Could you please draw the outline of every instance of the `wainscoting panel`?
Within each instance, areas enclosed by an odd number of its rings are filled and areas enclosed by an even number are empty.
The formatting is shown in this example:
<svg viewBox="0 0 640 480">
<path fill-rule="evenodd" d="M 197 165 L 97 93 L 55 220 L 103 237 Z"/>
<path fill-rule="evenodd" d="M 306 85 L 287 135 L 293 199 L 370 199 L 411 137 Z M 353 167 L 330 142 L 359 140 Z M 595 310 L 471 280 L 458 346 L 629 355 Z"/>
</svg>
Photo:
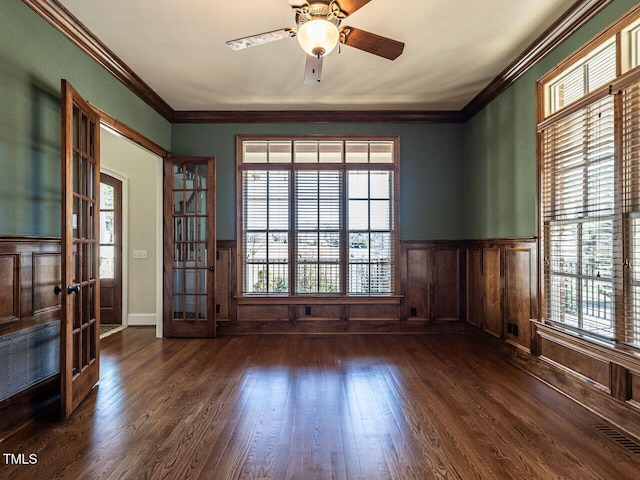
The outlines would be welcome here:
<svg viewBox="0 0 640 480">
<path fill-rule="evenodd" d="M 640 409 L 640 373 L 633 373 L 633 372 L 629 374 L 629 380 L 630 384 L 629 391 L 629 399 L 636 407 Z"/>
<path fill-rule="evenodd" d="M 300 321 L 323 320 L 336 321 L 341 320 L 344 316 L 344 309 L 342 305 L 326 305 L 309 303 L 304 305 L 294 305 L 295 315 L 293 317 Z"/>
<path fill-rule="evenodd" d="M 464 312 L 464 299 L 460 296 L 463 289 L 462 283 L 464 267 L 464 260 L 461 256 L 462 246 L 461 242 L 455 241 L 439 241 L 435 242 L 411 241 L 402 241 L 401 246 L 401 253 L 400 274 L 401 294 L 404 298 L 402 316 L 406 319 L 411 319 L 435 321 L 456 321 L 461 320 L 461 312 Z"/>
<path fill-rule="evenodd" d="M 6 237 L 0 236 L 0 337 L 9 334 L 38 325 L 60 319 L 60 297 L 54 294 L 54 287 L 60 284 L 61 275 L 60 240 L 52 238 Z"/>
<path fill-rule="evenodd" d="M 530 351 L 533 339 L 530 320 L 537 317 L 537 251 L 535 239 L 477 240 L 466 242 L 466 302 L 467 322 L 472 325 L 478 327 L 495 336 Z"/>
<path fill-rule="evenodd" d="M 610 378 L 611 369 L 608 361 L 581 352 L 573 348 L 565 346 L 548 338 L 543 337 L 540 342 L 540 357 L 570 371 L 572 373 L 579 375 L 589 383 L 600 388 L 610 393 L 611 376 Z"/>
<path fill-rule="evenodd" d="M 288 304 L 281 304 L 279 305 L 239 305 L 237 314 L 239 322 L 246 321 L 258 321 L 289 320 L 290 316 Z"/>
<path fill-rule="evenodd" d="M 432 297 L 435 300 L 432 305 L 432 313 L 431 318 L 438 320 L 455 321 L 460 319 L 460 284 L 462 276 L 460 274 L 460 247 L 455 246 L 451 247 L 439 247 L 435 249 L 435 267 L 434 271 L 437 277 L 433 280 L 435 291 Z"/>
<path fill-rule="evenodd" d="M 504 253 L 504 307 L 505 319 L 503 327 L 504 338 L 508 341 L 513 342 L 525 348 L 530 350 L 532 337 L 530 320 L 534 317 L 532 306 L 532 300 L 536 298 L 532 283 L 532 271 L 536 268 L 534 263 L 535 257 L 530 249 L 505 248 Z"/>
<path fill-rule="evenodd" d="M 231 320 L 235 315 L 235 309 L 233 303 L 233 295 L 234 297 L 233 287 L 235 284 L 235 241 L 217 241 L 216 269 L 215 274 L 215 301 L 216 321 L 222 321 Z"/>
<path fill-rule="evenodd" d="M 427 247 L 421 247 L 417 245 L 407 245 L 403 250 L 403 258 L 402 266 L 405 267 L 401 276 L 401 281 L 403 285 L 405 312 L 405 318 L 412 317 L 423 319 L 430 318 L 430 277 L 429 272 L 431 266 L 429 262 L 430 253 Z"/>
<path fill-rule="evenodd" d="M 60 240 L 55 238 L 9 237 L 0 235 L 0 362 L 2 373 L 0 377 L 0 440 L 13 429 L 39 414 L 59 401 L 60 320 L 61 316 L 60 296 L 55 295 L 54 288 L 60 284 L 61 275 Z"/>
<path fill-rule="evenodd" d="M 468 282 L 467 287 L 466 307 L 467 309 L 467 322 L 476 327 L 481 328 L 485 325 L 486 320 L 485 305 L 486 292 L 484 286 L 485 282 L 483 277 L 484 269 L 484 252 L 482 248 L 476 247 L 466 249 L 466 277 Z"/>
<path fill-rule="evenodd" d="M 12 322 L 19 319 L 20 315 L 20 259 L 19 254 L 11 253 L 0 254 L 0 323 Z"/>
<path fill-rule="evenodd" d="M 503 287 L 501 279 L 501 248 L 489 247 L 483 250 L 483 282 L 484 300 L 483 304 L 484 312 L 484 330 L 495 336 L 500 337 L 502 329 L 502 317 Z"/>
<path fill-rule="evenodd" d="M 57 285 L 60 285 L 61 273 L 61 259 L 59 253 L 33 253 L 33 271 L 32 275 L 33 281 L 33 305 L 32 309 L 35 315 L 60 308 L 60 297 L 52 293 Z"/>
</svg>

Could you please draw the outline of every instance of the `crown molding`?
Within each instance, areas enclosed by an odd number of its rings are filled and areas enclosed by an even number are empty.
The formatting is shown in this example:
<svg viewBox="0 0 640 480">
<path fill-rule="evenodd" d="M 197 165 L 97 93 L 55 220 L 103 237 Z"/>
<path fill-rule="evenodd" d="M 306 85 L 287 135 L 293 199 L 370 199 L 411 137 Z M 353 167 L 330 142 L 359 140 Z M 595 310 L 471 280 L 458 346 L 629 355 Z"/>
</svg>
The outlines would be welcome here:
<svg viewBox="0 0 640 480">
<path fill-rule="evenodd" d="M 514 83 L 540 60 L 563 41 L 593 18 L 609 4 L 614 0 L 579 0 L 561 17 L 555 22 L 485 88 L 463 108 L 461 112 L 465 122 L 469 120 Z"/>
<path fill-rule="evenodd" d="M 117 79 L 166 119 L 171 121 L 174 113 L 173 109 L 127 65 L 70 12 L 56 0 L 23 0 L 24 3 L 30 7 L 68 39 L 109 72 Z"/>
<path fill-rule="evenodd" d="M 56 0 L 22 0 L 67 38 L 108 71 L 167 120 L 173 123 L 450 123 L 465 123 L 503 92 L 555 47 L 599 13 L 614 0 L 579 0 L 460 111 L 391 110 L 321 111 L 274 110 L 256 111 L 176 111 L 150 87 L 128 66 L 70 12 Z"/>
<path fill-rule="evenodd" d="M 267 110 L 263 111 L 176 111 L 173 119 L 174 123 L 459 123 L 463 121 L 459 111 L 424 111 L 402 110 L 351 110 L 347 111 L 335 110 L 318 110 L 314 111 L 290 110 Z"/>
</svg>

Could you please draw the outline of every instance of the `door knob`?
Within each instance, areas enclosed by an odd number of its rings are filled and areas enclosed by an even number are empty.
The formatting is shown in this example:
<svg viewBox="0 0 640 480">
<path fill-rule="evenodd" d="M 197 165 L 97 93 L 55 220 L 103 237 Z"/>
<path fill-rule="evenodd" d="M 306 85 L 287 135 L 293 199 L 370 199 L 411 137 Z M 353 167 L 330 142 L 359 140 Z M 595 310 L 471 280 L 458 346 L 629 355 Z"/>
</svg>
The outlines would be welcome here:
<svg viewBox="0 0 640 480">
<path fill-rule="evenodd" d="M 215 268 L 214 266 L 209 266 L 208 269 L 210 272 L 214 272 Z"/>
<path fill-rule="evenodd" d="M 68 285 L 67 288 L 67 293 L 69 294 L 74 293 L 79 294 L 81 290 L 81 289 L 80 285 Z"/>
<path fill-rule="evenodd" d="M 62 291 L 61 287 L 59 286 L 55 286 L 54 289 L 54 295 L 59 295 Z"/>
</svg>

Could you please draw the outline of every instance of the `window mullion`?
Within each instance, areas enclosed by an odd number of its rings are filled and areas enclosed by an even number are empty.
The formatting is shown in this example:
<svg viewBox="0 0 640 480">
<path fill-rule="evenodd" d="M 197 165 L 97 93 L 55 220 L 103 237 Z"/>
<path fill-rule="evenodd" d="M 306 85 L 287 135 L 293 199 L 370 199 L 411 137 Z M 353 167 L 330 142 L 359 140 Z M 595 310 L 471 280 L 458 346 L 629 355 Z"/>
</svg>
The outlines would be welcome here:
<svg viewBox="0 0 640 480">
<path fill-rule="evenodd" d="M 577 253 L 577 266 L 578 278 L 576 288 L 576 294 L 578 309 L 578 328 L 584 328 L 584 315 L 583 290 L 585 274 L 583 267 L 584 247 L 583 237 L 584 229 L 584 221 L 589 221 L 589 176 L 590 158 L 589 149 L 590 141 L 589 136 L 593 105 L 585 108 L 585 113 L 583 117 L 583 156 L 584 162 L 582 180 L 582 188 L 583 222 L 578 223 Z M 587 64 L 584 67 L 585 85 L 587 81 Z"/>
<path fill-rule="evenodd" d="M 583 230 L 584 223 L 580 222 L 578 226 L 577 253 L 578 251 L 577 260 L 577 270 L 578 274 L 577 277 L 576 294 L 578 309 L 577 316 L 578 314 L 578 327 L 582 329 L 584 325 L 583 286 L 584 277 L 583 266 Z"/>
<path fill-rule="evenodd" d="M 349 237 L 348 231 L 349 219 L 348 211 L 349 209 L 349 186 L 347 170 L 344 164 L 341 170 L 341 193 L 342 199 L 341 204 L 342 212 L 341 210 L 340 235 L 340 271 L 341 293 L 345 296 L 348 292 L 348 270 L 349 268 L 348 259 L 349 245 L 348 247 Z"/>
<path fill-rule="evenodd" d="M 296 201 L 297 197 L 296 182 L 296 173 L 292 168 L 289 172 L 289 221 L 288 244 L 289 261 L 287 266 L 288 270 L 289 286 L 289 295 L 297 295 L 297 270 L 298 262 L 296 253 L 298 248 L 296 234 L 296 223 L 297 219 L 296 210 Z"/>
<path fill-rule="evenodd" d="M 270 288 L 271 272 L 272 268 L 269 245 L 270 219 L 269 211 L 270 209 L 270 188 L 271 177 L 270 179 L 271 172 L 267 172 L 266 193 L 265 192 L 266 204 L 266 236 L 265 240 L 266 274 L 266 289 L 267 293 L 271 293 Z"/>
<path fill-rule="evenodd" d="M 316 269 L 317 273 L 316 280 L 317 285 L 316 286 L 317 291 L 320 291 L 321 258 L 320 253 L 320 233 L 321 229 L 320 220 L 321 198 L 321 174 L 318 170 L 316 178 L 316 202 L 317 206 L 316 215 L 317 228 L 316 233 L 317 242 L 316 249 L 316 259 L 317 257 Z"/>
</svg>

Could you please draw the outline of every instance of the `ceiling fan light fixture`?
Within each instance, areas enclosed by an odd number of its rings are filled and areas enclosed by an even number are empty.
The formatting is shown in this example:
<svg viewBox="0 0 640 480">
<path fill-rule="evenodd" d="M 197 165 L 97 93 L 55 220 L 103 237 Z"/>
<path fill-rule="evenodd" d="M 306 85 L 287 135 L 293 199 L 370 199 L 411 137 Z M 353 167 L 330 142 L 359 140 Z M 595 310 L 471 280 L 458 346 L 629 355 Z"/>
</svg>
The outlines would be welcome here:
<svg viewBox="0 0 640 480">
<path fill-rule="evenodd" d="M 339 41 L 340 35 L 338 28 L 335 24 L 323 19 L 313 19 L 304 23 L 299 27 L 296 35 L 301 48 L 308 54 L 314 56 L 322 56 L 327 55 L 333 51 Z"/>
</svg>

